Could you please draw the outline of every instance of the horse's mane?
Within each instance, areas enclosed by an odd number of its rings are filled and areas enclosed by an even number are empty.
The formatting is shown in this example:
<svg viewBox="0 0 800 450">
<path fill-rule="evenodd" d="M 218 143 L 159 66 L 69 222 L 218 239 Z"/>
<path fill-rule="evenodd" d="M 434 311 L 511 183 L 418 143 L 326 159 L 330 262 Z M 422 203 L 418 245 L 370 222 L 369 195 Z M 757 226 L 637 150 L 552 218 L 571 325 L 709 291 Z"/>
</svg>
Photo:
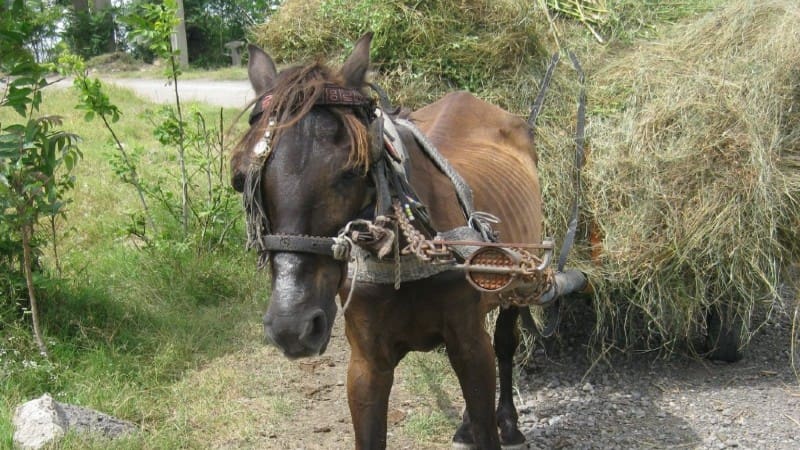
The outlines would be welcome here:
<svg viewBox="0 0 800 450">
<path fill-rule="evenodd" d="M 282 132 L 296 124 L 308 114 L 322 95 L 326 84 L 344 85 L 342 78 L 323 63 L 318 61 L 304 66 L 295 66 L 281 71 L 276 78 L 274 86 L 268 93 L 271 97 L 269 102 L 262 105 L 264 111 L 234 148 L 234 156 L 243 152 L 250 152 L 268 130 L 272 133 L 273 145 L 279 139 Z M 349 156 L 348 166 L 366 171 L 369 165 L 369 141 L 366 127 L 349 107 L 327 107 L 339 119 L 346 128 L 350 141 L 351 152 Z"/>
</svg>

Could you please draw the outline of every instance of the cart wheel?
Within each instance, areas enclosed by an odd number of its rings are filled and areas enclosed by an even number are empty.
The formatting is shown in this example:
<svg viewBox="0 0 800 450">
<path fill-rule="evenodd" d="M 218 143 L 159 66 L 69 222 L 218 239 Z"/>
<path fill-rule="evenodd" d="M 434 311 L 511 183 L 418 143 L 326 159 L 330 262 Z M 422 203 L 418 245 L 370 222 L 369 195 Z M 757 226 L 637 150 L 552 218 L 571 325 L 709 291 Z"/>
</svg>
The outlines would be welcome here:
<svg viewBox="0 0 800 450">
<path fill-rule="evenodd" d="M 706 339 L 708 351 L 707 357 L 711 359 L 729 362 L 735 362 L 741 360 L 744 354 L 742 345 L 743 341 L 742 337 L 748 330 L 747 325 L 743 319 L 731 311 L 725 306 L 714 306 L 708 311 L 707 318 L 707 335 Z"/>
</svg>

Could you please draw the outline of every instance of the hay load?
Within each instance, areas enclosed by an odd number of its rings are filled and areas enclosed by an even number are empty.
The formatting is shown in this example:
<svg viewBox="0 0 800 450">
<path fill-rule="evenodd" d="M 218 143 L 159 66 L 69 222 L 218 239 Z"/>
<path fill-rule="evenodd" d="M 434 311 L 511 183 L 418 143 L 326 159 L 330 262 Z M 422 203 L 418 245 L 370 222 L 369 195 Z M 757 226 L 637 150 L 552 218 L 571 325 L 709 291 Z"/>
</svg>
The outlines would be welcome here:
<svg viewBox="0 0 800 450">
<path fill-rule="evenodd" d="M 535 2 L 512 0 L 442 0 L 421 2 L 357 0 L 292 0 L 285 2 L 276 15 L 268 22 L 255 28 L 254 33 L 258 44 L 272 52 L 279 62 L 292 63 L 320 57 L 349 54 L 353 42 L 368 29 L 375 33 L 371 49 L 373 68 L 379 72 L 377 78 L 396 103 L 413 108 L 432 102 L 448 92 L 459 89 L 469 90 L 501 106 L 506 106 L 520 87 L 521 75 L 530 75 L 531 69 L 542 65 L 548 54 L 541 36 L 546 35 L 547 20 L 540 20 Z M 535 90 L 535 83 L 528 89 Z"/>
<path fill-rule="evenodd" d="M 800 68 L 800 5 L 794 0 L 775 0 L 762 2 L 735 1 L 691 23 L 678 25 L 656 42 L 645 43 L 596 70 L 589 92 L 596 113 L 591 119 L 590 138 L 593 146 L 586 172 L 586 212 L 598 229 L 602 247 L 598 264 L 583 264 L 597 287 L 599 331 L 624 330 L 630 339 L 645 336 L 667 345 L 703 330 L 706 311 L 719 306 L 748 323 L 755 310 L 772 308 L 776 303 L 782 270 L 798 258 L 800 246 Z"/>
<path fill-rule="evenodd" d="M 390 2 L 327 0 L 294 0 L 285 2 L 278 13 L 255 31 L 256 41 L 285 64 L 337 51 L 368 29 L 376 31 L 373 49 L 377 81 L 391 94 L 394 102 L 413 108 L 424 105 L 448 91 L 464 89 L 524 116 L 538 89 L 549 53 L 557 48 L 551 29 L 557 25 L 560 45 L 571 45 L 583 63 L 588 79 L 588 163 L 584 170 L 583 242 L 577 242 L 568 265 L 586 271 L 594 284 L 598 340 L 622 336 L 626 345 L 670 348 L 706 331 L 706 312 L 720 305 L 748 323 L 755 312 L 775 306 L 784 268 L 800 258 L 800 61 L 800 9 L 796 0 L 675 2 L 681 6 L 650 8 L 655 2 L 593 2 L 609 10 L 590 25 L 611 44 L 600 46 L 585 24 L 552 6 L 575 2 L 476 1 Z M 548 232 L 561 242 L 572 198 L 572 137 L 577 89 L 573 74 L 565 63 L 557 72 L 536 131 Z M 600 242 L 593 249 L 588 242 L 590 230 Z M 662 20 L 676 25 L 659 24 L 660 35 L 649 21 Z"/>
</svg>

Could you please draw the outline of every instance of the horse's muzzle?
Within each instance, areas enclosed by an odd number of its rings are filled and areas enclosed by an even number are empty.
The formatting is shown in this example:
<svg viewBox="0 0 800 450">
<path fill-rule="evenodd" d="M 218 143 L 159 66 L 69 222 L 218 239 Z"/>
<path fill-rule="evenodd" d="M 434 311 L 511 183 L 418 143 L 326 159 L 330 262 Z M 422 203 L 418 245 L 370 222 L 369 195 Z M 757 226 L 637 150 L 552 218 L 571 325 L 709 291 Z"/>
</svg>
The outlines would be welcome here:
<svg viewBox="0 0 800 450">
<path fill-rule="evenodd" d="M 267 340 L 281 350 L 285 356 L 292 359 L 320 355 L 325 351 L 330 337 L 330 329 L 326 313 L 321 309 L 317 309 L 301 317 L 273 315 L 267 313 L 264 317 L 264 329 Z"/>
</svg>

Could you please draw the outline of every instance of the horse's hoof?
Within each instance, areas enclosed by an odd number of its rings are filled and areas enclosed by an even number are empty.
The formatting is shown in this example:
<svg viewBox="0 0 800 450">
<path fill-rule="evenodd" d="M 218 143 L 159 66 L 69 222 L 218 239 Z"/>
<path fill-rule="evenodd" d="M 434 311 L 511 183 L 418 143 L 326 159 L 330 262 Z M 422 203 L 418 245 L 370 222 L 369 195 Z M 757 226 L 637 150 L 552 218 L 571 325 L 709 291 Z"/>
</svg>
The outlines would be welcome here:
<svg viewBox="0 0 800 450">
<path fill-rule="evenodd" d="M 453 450 L 475 450 L 479 447 L 474 443 L 471 424 L 467 421 L 465 421 L 459 426 L 452 439 L 452 446 Z"/>
<path fill-rule="evenodd" d="M 504 450 L 515 450 L 528 448 L 525 435 L 519 431 L 516 420 L 511 421 L 500 421 L 499 425 L 499 430 L 501 445 Z"/>
</svg>

